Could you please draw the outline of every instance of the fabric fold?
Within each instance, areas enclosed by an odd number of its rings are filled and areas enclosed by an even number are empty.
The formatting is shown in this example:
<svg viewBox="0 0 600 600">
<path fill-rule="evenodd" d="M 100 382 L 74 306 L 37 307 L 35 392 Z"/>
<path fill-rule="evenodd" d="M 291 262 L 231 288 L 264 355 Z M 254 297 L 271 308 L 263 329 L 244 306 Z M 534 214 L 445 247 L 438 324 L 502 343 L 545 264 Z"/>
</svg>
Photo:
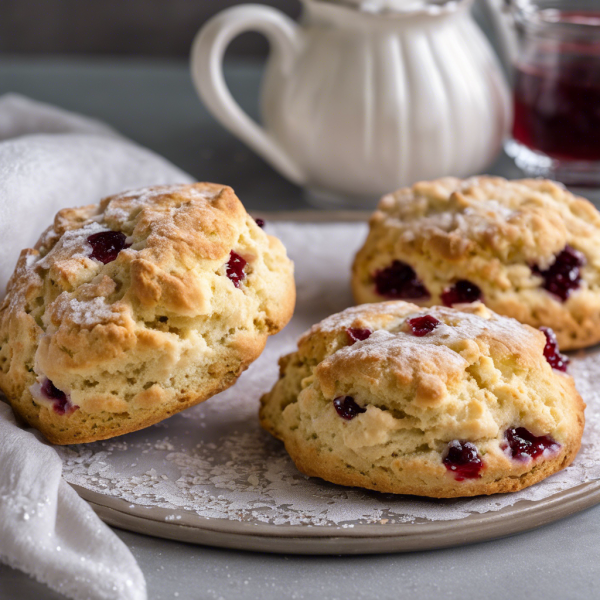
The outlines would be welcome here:
<svg viewBox="0 0 600 600">
<path fill-rule="evenodd" d="M 146 586 L 143 574 L 129 550 L 111 530 L 96 516 L 92 510 L 61 477 L 62 463 L 54 449 L 38 439 L 37 435 L 18 427 L 9 405 L 0 403 L 0 526 L 0 558 L 10 566 L 22 570 L 53 589 L 71 598 L 97 600 L 146 600 Z"/>
</svg>

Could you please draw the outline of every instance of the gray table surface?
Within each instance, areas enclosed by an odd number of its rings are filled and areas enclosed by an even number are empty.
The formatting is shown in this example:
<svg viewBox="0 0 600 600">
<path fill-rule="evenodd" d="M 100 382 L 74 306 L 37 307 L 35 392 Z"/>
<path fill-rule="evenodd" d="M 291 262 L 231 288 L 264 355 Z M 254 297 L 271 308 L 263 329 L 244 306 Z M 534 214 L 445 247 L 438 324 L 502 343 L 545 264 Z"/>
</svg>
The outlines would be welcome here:
<svg viewBox="0 0 600 600">
<path fill-rule="evenodd" d="M 403 555 L 340 557 L 305 557 L 256 554 L 187 545 L 115 530 L 137 559 L 146 577 L 151 600 L 273 599 L 324 600 L 364 598 L 440 599 L 581 599 L 597 597 L 600 574 L 600 506 L 545 527 L 510 538 L 459 548 Z M 199 179 L 230 183 L 250 210 L 300 210 L 309 208 L 301 190 L 283 179 L 211 119 L 194 94 L 185 64 L 174 62 L 145 62 L 122 60 L 21 59 L 4 57 L 0 59 L 0 93 L 15 92 L 104 120 L 132 139 L 158 152 Z M 31 600 L 63 598 L 18 572 L 0 564 L 0 600 Z M 254 64 L 235 63 L 227 68 L 228 82 L 242 105 L 254 116 L 257 112 L 257 98 L 261 69 Z M 520 174 L 504 155 L 489 170 L 511 178 Z"/>
</svg>

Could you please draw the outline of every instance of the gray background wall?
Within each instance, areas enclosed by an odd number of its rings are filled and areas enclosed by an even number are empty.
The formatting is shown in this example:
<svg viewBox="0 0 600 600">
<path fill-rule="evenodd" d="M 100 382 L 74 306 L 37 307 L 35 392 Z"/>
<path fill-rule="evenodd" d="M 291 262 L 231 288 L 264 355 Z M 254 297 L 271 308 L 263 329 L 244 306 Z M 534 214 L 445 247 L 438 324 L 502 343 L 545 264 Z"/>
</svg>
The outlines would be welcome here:
<svg viewBox="0 0 600 600">
<path fill-rule="evenodd" d="M 0 0 L 0 53 L 61 53 L 105 54 L 180 57 L 188 54 L 192 39 L 199 28 L 210 16 L 231 5 L 244 3 L 239 0 Z M 231 52 L 244 55 L 264 54 L 267 49 L 266 41 L 257 34 L 245 34 L 232 44 Z M 300 13 L 300 0 L 258 0 L 264 4 L 274 6 L 295 17 Z"/>
<path fill-rule="evenodd" d="M 191 43 L 198 30 L 214 14 L 233 5 L 256 2 L 273 6 L 296 18 L 301 12 L 301 0 L 0 0 L 0 54 L 55 54 L 104 55 L 183 58 L 188 56 Z M 268 48 L 265 38 L 255 33 L 245 33 L 231 44 L 230 53 L 239 56 L 249 57 L 266 55 Z M 486 29 L 490 29 L 479 9 L 482 0 L 475 0 L 476 16 Z"/>
</svg>

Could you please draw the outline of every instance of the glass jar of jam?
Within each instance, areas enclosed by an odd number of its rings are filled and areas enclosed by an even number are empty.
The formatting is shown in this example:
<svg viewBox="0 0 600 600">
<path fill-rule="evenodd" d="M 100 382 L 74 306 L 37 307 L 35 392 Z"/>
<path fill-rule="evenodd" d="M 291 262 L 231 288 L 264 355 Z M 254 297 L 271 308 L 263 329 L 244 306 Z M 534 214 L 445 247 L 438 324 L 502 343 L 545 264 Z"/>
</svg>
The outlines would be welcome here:
<svg viewBox="0 0 600 600">
<path fill-rule="evenodd" d="M 593 187 L 600 187 L 600 1 L 518 1 L 513 12 L 520 38 L 520 49 L 515 60 L 514 103 L 514 122 L 511 139 L 507 142 L 506 149 L 520 168 L 530 175 L 547 177 L 561 181 L 566 184 Z"/>
</svg>

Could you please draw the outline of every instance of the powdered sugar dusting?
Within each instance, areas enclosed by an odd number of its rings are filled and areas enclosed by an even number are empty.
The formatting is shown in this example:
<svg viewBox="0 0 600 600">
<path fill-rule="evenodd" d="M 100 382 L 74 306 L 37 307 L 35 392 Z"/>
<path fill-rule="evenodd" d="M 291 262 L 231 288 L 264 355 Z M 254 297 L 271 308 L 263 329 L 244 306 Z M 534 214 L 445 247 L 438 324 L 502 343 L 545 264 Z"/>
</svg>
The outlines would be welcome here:
<svg viewBox="0 0 600 600">
<path fill-rule="evenodd" d="M 115 317 L 111 308 L 106 302 L 104 298 L 99 297 L 88 301 L 82 301 L 72 298 L 69 302 L 69 316 L 71 321 L 75 324 L 85 326 L 93 326 L 99 323 L 111 321 Z"/>
<path fill-rule="evenodd" d="M 67 231 L 63 234 L 51 251 L 42 259 L 36 263 L 31 263 L 42 268 L 49 268 L 55 255 L 59 253 L 63 256 L 69 256 L 70 258 L 89 257 L 93 249 L 88 242 L 89 236 L 107 230 L 107 228 L 92 220 L 83 227 Z"/>
<path fill-rule="evenodd" d="M 436 351 L 434 346 L 451 346 L 461 341 L 474 339 L 484 335 L 494 335 L 527 346 L 535 343 L 536 334 L 530 329 L 523 327 L 516 319 L 498 318 L 483 305 L 477 304 L 475 310 L 470 310 L 470 306 L 457 306 L 455 310 L 439 306 L 424 308 L 415 305 L 413 310 L 408 313 L 404 307 L 392 308 L 389 302 L 370 305 L 366 312 L 363 306 L 352 307 L 338 314 L 333 315 L 313 327 L 311 331 L 333 332 L 347 329 L 352 326 L 356 318 L 362 317 L 365 323 L 369 324 L 377 320 L 378 316 L 395 314 L 398 318 L 397 322 L 391 321 L 387 330 L 392 330 L 393 334 L 383 331 L 377 332 L 360 346 L 347 348 L 348 353 L 362 348 L 376 353 L 379 348 L 383 354 L 386 347 L 391 349 L 395 346 L 420 345 L 420 352 Z M 432 315 L 441 322 L 440 326 L 431 331 L 426 337 L 415 337 L 402 331 L 403 322 L 410 318 L 421 315 Z"/>
<path fill-rule="evenodd" d="M 365 317 L 364 306 L 353 306 L 339 313 L 329 316 L 313 328 L 325 332 L 333 332 L 351 327 L 357 317 Z M 380 303 L 371 306 L 369 309 L 369 315 L 373 317 L 377 317 L 381 315 L 388 315 L 390 310 L 386 303 Z M 422 310 L 415 305 L 415 312 Z"/>
<path fill-rule="evenodd" d="M 374 332 L 368 339 L 362 342 L 345 347 L 328 358 L 333 364 L 338 358 L 344 360 L 353 355 L 357 360 L 376 356 L 381 360 L 385 361 L 387 357 L 393 355 L 400 349 L 406 361 L 417 363 L 421 361 L 425 362 L 437 358 L 444 363 L 449 371 L 463 372 L 469 363 L 459 354 L 447 347 L 445 343 L 432 343 L 429 338 L 433 338 L 433 332 L 428 334 L 428 340 L 403 332 L 393 333 L 383 330 Z M 442 336 L 438 335 L 436 342 L 446 342 L 446 338 L 451 338 L 454 332 L 452 327 L 442 324 L 437 329 L 442 331 Z"/>
<path fill-rule="evenodd" d="M 600 349 L 573 356 L 570 369 L 587 404 L 587 423 L 581 451 L 571 467 L 534 486 L 518 493 L 479 498 L 440 501 L 382 494 L 337 486 L 306 477 L 297 471 L 281 444 L 260 429 L 257 417 L 259 396 L 272 386 L 277 377 L 277 357 L 295 348 L 298 335 L 319 320 L 352 304 L 349 283 L 350 264 L 367 231 L 364 224 L 268 224 L 266 231 L 281 238 L 295 262 L 298 293 L 298 306 L 292 323 L 280 334 L 269 340 L 265 352 L 240 379 L 235 386 L 213 399 L 146 430 L 104 442 L 57 448 L 63 462 L 63 473 L 66 480 L 90 490 L 125 500 L 132 506 L 162 507 L 169 510 L 168 520 L 175 522 L 182 515 L 241 522 L 350 528 L 367 523 L 379 528 L 390 524 L 462 519 L 474 513 L 497 511 L 523 500 L 538 501 L 600 477 L 600 390 L 595 382 L 600 371 Z"/>
<path fill-rule="evenodd" d="M 208 200 L 215 195 L 207 190 L 200 190 L 196 188 L 182 184 L 168 185 L 151 187 L 129 191 L 113 196 L 111 203 L 107 207 L 103 217 L 106 220 L 112 219 L 122 223 L 127 222 L 131 217 L 137 213 L 137 208 L 146 206 L 154 199 L 163 195 L 177 193 L 190 198 L 200 198 Z M 127 210 L 119 205 L 119 200 L 127 200 Z"/>
</svg>

